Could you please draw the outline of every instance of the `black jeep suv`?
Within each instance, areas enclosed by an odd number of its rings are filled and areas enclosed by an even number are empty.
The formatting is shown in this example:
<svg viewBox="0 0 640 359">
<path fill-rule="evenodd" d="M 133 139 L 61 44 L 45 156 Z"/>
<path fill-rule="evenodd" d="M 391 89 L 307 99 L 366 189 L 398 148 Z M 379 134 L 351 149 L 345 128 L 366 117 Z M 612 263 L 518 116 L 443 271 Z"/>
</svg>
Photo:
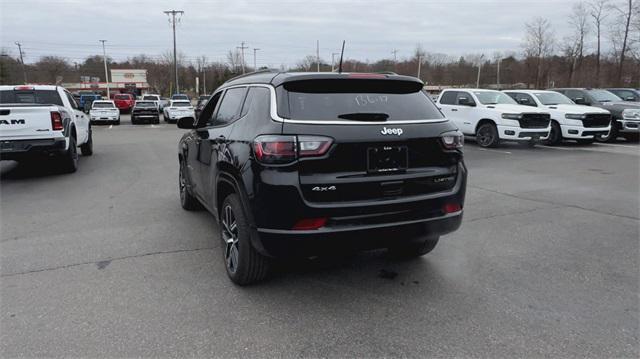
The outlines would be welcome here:
<svg viewBox="0 0 640 359">
<path fill-rule="evenodd" d="M 179 142 L 179 183 L 181 204 L 187 211 L 203 206 L 216 217 L 223 244 L 226 270 L 233 283 L 246 284 L 265 278 L 272 257 L 311 256 L 328 252 L 343 252 L 360 249 L 387 248 L 395 255 L 418 256 L 430 252 L 437 244 L 439 236 L 456 230 L 461 224 L 467 172 L 461 151 L 463 138 L 452 123 L 447 120 L 423 91 L 423 83 L 415 78 L 388 74 L 336 73 L 291 73 L 259 72 L 231 79 L 216 90 L 196 121 L 186 118 L 178 120 L 178 127 L 191 129 Z"/>
</svg>

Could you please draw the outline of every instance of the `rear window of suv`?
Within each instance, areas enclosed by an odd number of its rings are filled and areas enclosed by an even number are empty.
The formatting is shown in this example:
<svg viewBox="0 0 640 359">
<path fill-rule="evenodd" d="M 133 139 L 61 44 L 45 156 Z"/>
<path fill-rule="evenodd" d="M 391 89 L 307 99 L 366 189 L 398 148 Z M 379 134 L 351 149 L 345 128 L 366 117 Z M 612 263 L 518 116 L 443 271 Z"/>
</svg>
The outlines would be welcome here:
<svg viewBox="0 0 640 359">
<path fill-rule="evenodd" d="M 4 90 L 0 92 L 0 104 L 7 104 L 28 103 L 37 104 L 50 104 L 63 106 L 62 100 L 56 90 L 30 90 L 26 91 Z"/>
<path fill-rule="evenodd" d="M 442 114 L 423 91 L 421 83 L 408 81 L 384 80 L 324 79 L 326 80 L 309 80 L 289 82 L 283 85 L 284 91 L 279 91 L 279 95 L 285 97 L 288 104 L 285 109 L 278 109 L 282 117 L 306 121 L 364 121 L 387 122 L 432 119 L 439 119 L 443 118 Z M 282 107 L 282 99 L 278 100 Z"/>
</svg>

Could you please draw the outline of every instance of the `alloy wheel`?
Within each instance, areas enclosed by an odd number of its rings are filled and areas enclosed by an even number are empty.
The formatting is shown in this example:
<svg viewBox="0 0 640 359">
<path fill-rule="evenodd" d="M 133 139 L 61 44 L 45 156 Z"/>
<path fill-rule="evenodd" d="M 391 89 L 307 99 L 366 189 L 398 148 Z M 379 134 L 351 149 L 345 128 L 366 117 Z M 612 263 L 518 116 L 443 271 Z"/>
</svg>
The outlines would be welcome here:
<svg viewBox="0 0 640 359">
<path fill-rule="evenodd" d="M 221 223 L 222 227 L 222 238 L 225 244 L 225 260 L 227 268 L 230 273 L 235 273 L 238 267 L 239 253 L 239 245 L 238 241 L 239 237 L 237 221 L 230 205 L 224 206 Z"/>
<path fill-rule="evenodd" d="M 492 143 L 493 139 L 493 134 L 490 127 L 486 126 L 482 126 L 479 130 L 477 136 L 477 141 L 481 146 L 485 147 Z"/>
</svg>

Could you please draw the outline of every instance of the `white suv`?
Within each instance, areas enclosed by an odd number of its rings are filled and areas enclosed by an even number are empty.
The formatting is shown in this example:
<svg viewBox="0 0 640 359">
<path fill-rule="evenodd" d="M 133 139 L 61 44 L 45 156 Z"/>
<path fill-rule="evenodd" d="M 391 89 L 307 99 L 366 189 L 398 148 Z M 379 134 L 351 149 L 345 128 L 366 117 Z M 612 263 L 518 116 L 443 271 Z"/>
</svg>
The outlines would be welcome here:
<svg viewBox="0 0 640 359">
<path fill-rule="evenodd" d="M 607 136 L 611 128 L 611 115 L 609 111 L 600 108 L 576 104 L 563 94 L 554 91 L 532 90 L 505 90 L 504 92 L 520 104 L 540 108 L 550 112 L 551 118 L 551 132 L 548 141 L 549 145 L 556 145 L 561 143 L 563 139 L 577 140 L 577 142 L 586 144 L 594 142 L 595 138 L 601 136 Z"/>
<path fill-rule="evenodd" d="M 550 115 L 548 111 L 521 105 L 503 92 L 493 90 L 475 89 L 445 89 L 438 98 L 437 104 L 445 116 L 456 124 L 461 132 L 468 136 L 475 136 L 478 144 L 483 147 L 497 147 L 501 140 L 518 141 L 523 141 L 532 146 L 538 141 L 547 139 L 550 131 Z"/>
</svg>

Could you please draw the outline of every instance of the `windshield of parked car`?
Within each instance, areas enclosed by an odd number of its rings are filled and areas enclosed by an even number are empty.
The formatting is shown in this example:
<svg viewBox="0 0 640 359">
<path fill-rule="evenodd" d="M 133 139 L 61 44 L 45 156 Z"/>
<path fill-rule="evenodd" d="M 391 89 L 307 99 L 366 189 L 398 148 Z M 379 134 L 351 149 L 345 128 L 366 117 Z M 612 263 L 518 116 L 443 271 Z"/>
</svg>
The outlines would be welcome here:
<svg viewBox="0 0 640 359">
<path fill-rule="evenodd" d="M 62 106 L 64 105 L 57 91 L 55 90 L 4 90 L 0 92 L 0 103 L 4 104 L 15 103 L 23 103 L 46 104 L 52 104 Z"/>
<path fill-rule="evenodd" d="M 480 102 L 485 105 L 506 104 L 519 104 L 509 96 L 501 92 L 497 91 L 475 91 L 474 93 Z"/>
<path fill-rule="evenodd" d="M 354 80 L 334 79 L 336 80 L 310 80 L 290 82 L 285 84 L 283 94 L 289 102 L 288 109 L 290 113 L 284 116 L 297 120 L 320 121 L 367 121 L 384 122 L 431 119 L 439 119 L 443 116 L 433 103 L 422 90 L 422 83 L 406 81 Z"/>
<path fill-rule="evenodd" d="M 188 97 L 185 95 L 173 95 L 172 98 L 174 100 L 188 100 Z"/>
<path fill-rule="evenodd" d="M 116 95 L 115 94 L 114 99 L 127 100 L 131 98 L 127 95 Z"/>
<path fill-rule="evenodd" d="M 543 105 L 549 105 L 570 104 L 574 104 L 574 102 L 564 95 L 556 92 L 542 92 L 538 93 L 533 93 Z"/>
<path fill-rule="evenodd" d="M 155 96 L 149 95 L 145 95 L 147 96 L 143 96 L 143 100 L 150 100 L 155 101 L 159 99 Z"/>
<path fill-rule="evenodd" d="M 136 107 L 155 107 L 155 103 L 151 101 L 147 101 L 143 102 L 136 102 Z"/>
<path fill-rule="evenodd" d="M 92 108 L 115 108 L 114 104 L 109 102 L 93 102 Z"/>
<path fill-rule="evenodd" d="M 623 101 L 621 98 L 608 91 L 604 90 L 595 89 L 593 90 L 587 90 L 587 91 L 596 101 L 601 102 L 616 102 Z"/>
</svg>

